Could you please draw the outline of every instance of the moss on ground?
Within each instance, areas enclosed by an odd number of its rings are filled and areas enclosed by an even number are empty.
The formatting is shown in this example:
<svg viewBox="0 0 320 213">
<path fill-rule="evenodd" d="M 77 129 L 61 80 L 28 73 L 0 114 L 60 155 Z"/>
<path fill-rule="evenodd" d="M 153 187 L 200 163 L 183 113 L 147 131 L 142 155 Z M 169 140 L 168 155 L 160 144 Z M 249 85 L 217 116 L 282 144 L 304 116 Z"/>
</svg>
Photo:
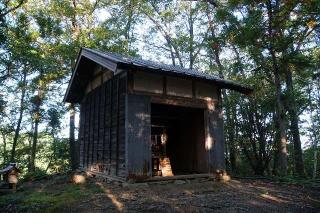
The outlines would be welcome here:
<svg viewBox="0 0 320 213">
<path fill-rule="evenodd" d="M 79 200 L 89 197 L 94 194 L 103 192 L 101 188 L 93 182 L 86 183 L 81 185 L 75 184 L 70 181 L 71 177 L 69 176 L 58 177 L 51 180 L 41 181 L 37 181 L 29 184 L 25 183 L 26 186 L 17 191 L 17 192 L 4 195 L 0 195 L 0 209 L 4 209 L 5 211 L 26 212 L 52 212 L 58 209 L 61 209 L 71 205 Z"/>
<path fill-rule="evenodd" d="M 187 181 L 183 184 L 168 183 L 136 184 L 121 187 L 117 184 L 101 182 L 98 178 L 88 178 L 84 184 L 74 184 L 70 175 L 55 175 L 32 181 L 27 181 L 21 184 L 20 189 L 15 193 L 4 195 L 0 195 L 0 212 L 95 212 L 110 212 L 129 211 L 142 212 L 146 211 L 153 212 L 164 212 L 162 211 L 174 212 L 178 211 L 185 212 L 208 212 L 217 210 L 223 212 L 238 212 L 239 210 L 252 212 L 259 211 L 263 208 L 267 212 L 273 212 L 277 211 L 286 212 L 298 212 L 302 211 L 319 212 L 320 207 L 319 192 L 319 187 L 307 187 L 310 183 L 306 180 L 299 180 L 290 177 L 276 178 L 266 178 L 252 179 L 252 178 L 233 180 L 225 183 L 197 180 Z M 313 181 L 314 185 L 318 181 Z"/>
</svg>

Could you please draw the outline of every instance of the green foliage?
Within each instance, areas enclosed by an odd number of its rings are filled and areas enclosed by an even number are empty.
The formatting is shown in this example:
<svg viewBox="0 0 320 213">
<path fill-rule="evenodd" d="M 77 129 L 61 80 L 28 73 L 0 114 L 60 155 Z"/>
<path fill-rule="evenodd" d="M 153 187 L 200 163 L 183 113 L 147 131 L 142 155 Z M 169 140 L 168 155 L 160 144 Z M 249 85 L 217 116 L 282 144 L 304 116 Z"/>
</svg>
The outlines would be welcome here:
<svg viewBox="0 0 320 213">
<path fill-rule="evenodd" d="M 47 175 L 46 171 L 40 169 L 36 169 L 36 171 L 32 173 L 27 173 L 27 174 L 23 176 L 23 178 L 22 182 L 33 181 L 41 179 L 47 176 Z"/>
<path fill-rule="evenodd" d="M 46 176 L 40 176 L 42 180 L 33 180 L 33 184 L 32 182 L 25 183 L 26 186 L 21 190 L 16 193 L 5 196 L 0 196 L 0 208 L 4 209 L 8 208 L 7 203 L 15 203 L 18 207 L 17 212 L 53 212 L 63 210 L 65 206 L 73 205 L 77 200 L 83 199 L 96 193 L 103 193 L 102 189 L 94 183 L 87 183 L 83 185 L 79 185 L 71 183 L 70 180 L 71 179 L 70 175 L 61 175 L 59 176 L 48 176 L 44 178 Z M 39 172 L 38 175 L 42 175 Z"/>
<path fill-rule="evenodd" d="M 69 150 L 68 139 L 65 135 L 67 107 L 62 104 L 62 98 L 78 53 L 81 46 L 131 55 L 138 55 L 183 66 L 207 71 L 255 88 L 253 96 L 247 97 L 231 91 L 224 91 L 225 132 L 227 147 L 226 154 L 229 172 L 241 174 L 273 174 L 274 166 L 277 162 L 276 155 L 278 131 L 276 111 L 277 104 L 275 78 L 275 64 L 279 69 L 281 91 L 281 99 L 286 110 L 284 117 L 288 139 L 289 175 L 294 173 L 294 153 L 291 126 L 292 120 L 288 110 L 293 102 L 300 125 L 313 122 L 317 128 L 299 128 L 313 141 L 320 138 L 319 87 L 316 75 L 319 71 L 320 61 L 319 39 L 320 5 L 317 0 L 310 0 L 306 2 L 290 1 L 262 1 L 244 0 L 216 1 L 216 7 L 208 1 L 136 1 L 130 0 L 112 1 L 70 0 L 25 1 L 13 0 L 0 3 L 0 134 L 0 165 L 3 166 L 9 162 L 14 139 L 17 131 L 16 158 L 25 176 L 30 166 L 30 156 L 33 140 L 38 134 L 36 150 L 36 172 L 28 175 L 34 178 L 48 173 L 65 172 L 69 167 Z M 313 160 L 312 143 L 306 143 L 303 155 L 308 178 L 312 174 Z M 291 72 L 293 90 L 289 89 L 287 82 L 287 70 Z M 267 10 L 271 5 L 274 16 L 270 18 Z M 275 53 L 275 58 L 272 57 L 271 48 Z M 36 200 L 38 194 L 30 197 Z M 36 133 L 36 123 L 40 129 Z M 18 130 L 19 119 L 22 124 Z"/>
<path fill-rule="evenodd" d="M 54 108 L 50 108 L 47 112 L 48 116 L 48 125 L 52 130 L 52 132 L 54 132 L 61 127 L 61 125 L 62 111 L 61 113 L 58 109 Z"/>
<path fill-rule="evenodd" d="M 311 147 L 304 150 L 304 155 L 305 169 L 307 176 L 307 177 L 312 178 L 314 166 L 314 149 Z M 320 153 L 320 148 L 318 147 L 317 151 L 318 155 L 317 156 L 318 162 L 320 162 L 320 158 L 319 151 Z M 318 165 L 317 172 L 317 177 L 319 177 L 320 173 L 320 168 Z"/>
</svg>

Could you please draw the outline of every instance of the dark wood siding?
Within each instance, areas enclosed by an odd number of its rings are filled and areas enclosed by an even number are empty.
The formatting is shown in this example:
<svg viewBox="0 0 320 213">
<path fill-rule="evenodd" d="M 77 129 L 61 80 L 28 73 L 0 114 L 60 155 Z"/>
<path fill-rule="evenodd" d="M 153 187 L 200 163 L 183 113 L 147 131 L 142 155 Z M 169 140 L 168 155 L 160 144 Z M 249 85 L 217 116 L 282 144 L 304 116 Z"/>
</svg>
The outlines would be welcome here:
<svg viewBox="0 0 320 213">
<path fill-rule="evenodd" d="M 150 144 L 151 126 L 150 112 L 151 110 L 150 101 L 150 97 L 146 96 L 132 95 L 127 95 L 126 102 L 126 147 L 127 153 L 126 160 L 126 164 L 129 178 L 137 178 L 151 176 L 151 148 Z"/>
<path fill-rule="evenodd" d="M 107 82 L 106 87 L 106 104 L 105 109 L 106 113 L 105 124 L 105 151 L 105 160 L 104 162 L 106 166 L 105 170 L 107 174 L 110 174 L 111 156 L 111 148 L 112 142 L 111 144 L 112 137 L 112 133 L 111 135 L 112 127 L 111 129 L 112 124 L 112 120 L 111 116 L 112 112 L 112 106 L 111 102 L 112 98 L 112 87 L 113 81 L 111 80 Z"/>
<path fill-rule="evenodd" d="M 124 127 L 125 119 L 125 108 L 126 82 L 126 75 L 119 76 L 119 74 L 87 94 L 81 104 L 80 127 L 79 131 L 80 151 L 80 161 L 82 167 L 113 175 L 124 177 L 126 176 L 125 159 L 125 131 Z"/>
<path fill-rule="evenodd" d="M 105 85 L 104 83 L 101 87 L 100 92 L 99 109 L 98 107 L 99 112 L 99 116 L 98 117 L 99 121 L 98 134 L 99 132 L 98 143 L 98 149 L 97 147 L 98 153 L 98 162 L 102 164 L 104 163 L 104 132 L 105 128 L 104 128 L 105 110 L 104 111 L 105 103 Z"/>
<path fill-rule="evenodd" d="M 84 143 L 83 141 L 84 147 L 83 166 L 83 167 L 87 167 L 88 165 L 88 153 L 89 135 L 89 124 L 90 106 L 90 102 L 86 98 L 84 102 L 82 105 L 83 106 L 85 115 L 83 120 L 80 120 L 80 124 L 83 123 L 84 129 L 83 128 L 84 134 Z M 81 136 L 81 132 L 79 132 L 80 134 Z"/>
<path fill-rule="evenodd" d="M 214 110 L 207 109 L 206 113 L 207 123 L 207 132 L 208 136 L 210 137 L 212 141 L 212 145 L 209 145 L 208 155 L 209 166 L 210 168 L 210 172 L 215 172 L 218 170 L 225 170 L 225 154 L 224 152 L 225 148 L 223 124 L 223 113 L 221 107 L 221 96 L 219 99 L 219 104 L 216 105 Z"/>
<path fill-rule="evenodd" d="M 118 170 L 117 175 L 122 177 L 126 176 L 125 154 L 126 150 L 125 149 L 125 107 L 127 87 L 127 78 L 124 76 L 119 78 L 119 108 L 118 115 L 119 121 L 118 128 L 118 142 L 119 140 L 118 147 Z"/>
<path fill-rule="evenodd" d="M 151 159 L 151 147 L 150 143 L 151 127 L 151 102 L 156 103 L 200 108 L 204 109 L 204 117 L 206 133 L 206 142 L 211 140 L 211 144 L 199 153 L 208 156 L 206 162 L 201 162 L 204 171 L 209 167 L 211 172 L 225 169 L 224 146 L 223 124 L 221 104 L 221 98 L 217 97 L 218 100 L 211 101 L 216 107 L 210 107 L 209 101 L 192 98 L 185 98 L 168 96 L 166 95 L 158 96 L 150 94 L 127 94 L 127 85 L 131 83 L 128 82 L 126 72 L 115 76 L 87 94 L 83 100 L 80 107 L 80 127 L 79 131 L 80 155 L 80 165 L 84 168 L 101 172 L 111 175 L 127 178 L 144 178 L 152 176 Z"/>
<path fill-rule="evenodd" d="M 89 141 L 88 148 L 88 154 L 89 152 L 88 159 L 88 165 L 90 168 L 93 164 L 93 160 L 92 162 L 93 156 L 93 149 L 94 141 L 93 143 L 94 126 L 94 108 L 95 100 L 94 102 L 95 94 L 95 90 L 93 90 L 92 94 L 88 97 L 90 97 L 90 101 L 89 103 L 90 107 L 89 122 L 89 138 L 88 143 Z"/>
<path fill-rule="evenodd" d="M 84 122 L 80 122 L 79 131 L 79 135 L 78 139 L 79 143 L 79 165 L 80 167 L 84 167 L 84 156 L 85 152 L 84 145 Z M 85 118 L 85 107 L 86 106 L 82 105 L 80 107 L 80 121 L 84 120 Z"/>
<path fill-rule="evenodd" d="M 99 131 L 99 109 L 100 91 L 102 89 L 96 89 L 98 90 L 94 90 L 94 115 L 93 132 L 93 157 L 92 162 L 95 163 L 99 163 L 98 158 L 98 149 Z"/>
<path fill-rule="evenodd" d="M 111 116 L 111 148 L 110 146 L 111 151 L 110 174 L 112 175 L 116 175 L 117 163 L 117 157 L 118 153 L 117 146 L 117 133 L 118 121 L 117 117 L 118 105 L 118 78 L 114 78 L 113 80 L 112 91 L 112 97 L 111 101 L 112 105 Z"/>
</svg>

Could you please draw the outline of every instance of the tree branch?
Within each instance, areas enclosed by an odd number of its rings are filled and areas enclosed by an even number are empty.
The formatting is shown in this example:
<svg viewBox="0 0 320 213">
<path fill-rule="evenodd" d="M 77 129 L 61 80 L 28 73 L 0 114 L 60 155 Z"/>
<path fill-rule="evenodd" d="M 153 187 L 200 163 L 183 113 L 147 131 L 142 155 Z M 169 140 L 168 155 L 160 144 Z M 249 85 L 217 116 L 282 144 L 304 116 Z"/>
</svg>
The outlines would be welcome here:
<svg viewBox="0 0 320 213">
<path fill-rule="evenodd" d="M 2 20 L 5 16 L 11 12 L 12 12 L 20 7 L 26 2 L 28 1 L 26 0 L 20 0 L 17 6 L 13 7 L 8 9 L 7 7 L 7 6 L 9 2 L 8 0 L 5 5 L 6 5 L 6 6 L 5 10 L 6 8 L 7 10 L 1 13 L 0 14 L 0 20 Z"/>
</svg>

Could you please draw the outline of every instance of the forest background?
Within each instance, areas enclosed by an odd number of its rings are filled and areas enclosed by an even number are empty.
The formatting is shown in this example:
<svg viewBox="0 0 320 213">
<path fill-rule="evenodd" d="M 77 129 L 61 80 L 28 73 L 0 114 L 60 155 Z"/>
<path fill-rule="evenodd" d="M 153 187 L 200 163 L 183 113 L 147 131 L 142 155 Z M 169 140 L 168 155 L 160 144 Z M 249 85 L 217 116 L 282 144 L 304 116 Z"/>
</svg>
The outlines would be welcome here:
<svg viewBox="0 0 320 213">
<path fill-rule="evenodd" d="M 222 91 L 225 127 L 227 173 L 234 175 L 271 175 L 307 178 L 316 178 L 320 171 L 318 164 L 319 159 L 320 117 L 320 6 L 319 0 L 210 0 L 188 1 L 166 0 L 162 1 L 148 0 L 0 0 L 0 168 L 11 162 L 17 162 L 25 177 L 64 172 L 77 167 L 77 146 L 78 106 L 63 104 L 63 97 L 68 83 L 80 48 L 85 47 L 124 54 L 215 74 L 222 78 L 233 80 L 253 88 L 255 93 L 248 97 L 229 90 Z"/>
</svg>

